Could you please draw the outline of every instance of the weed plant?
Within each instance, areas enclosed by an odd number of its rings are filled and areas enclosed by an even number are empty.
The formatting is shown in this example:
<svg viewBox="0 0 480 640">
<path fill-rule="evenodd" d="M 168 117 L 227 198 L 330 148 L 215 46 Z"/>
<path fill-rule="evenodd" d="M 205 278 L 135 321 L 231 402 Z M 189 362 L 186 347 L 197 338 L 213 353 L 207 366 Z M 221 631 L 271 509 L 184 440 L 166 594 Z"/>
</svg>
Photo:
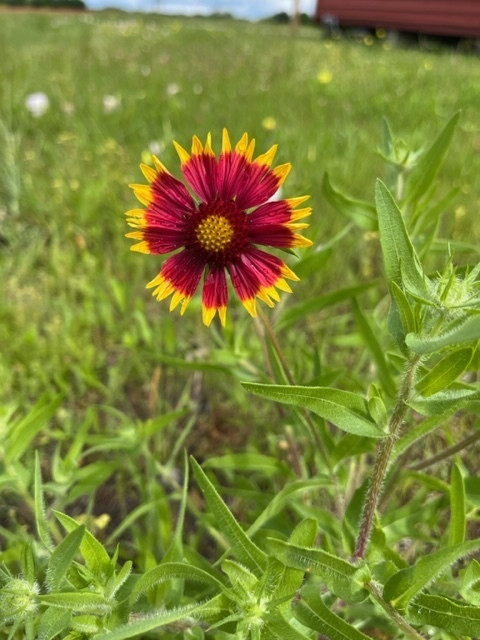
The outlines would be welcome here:
<svg viewBox="0 0 480 640">
<path fill-rule="evenodd" d="M 387 39 L 330 40 L 317 28 L 303 28 L 295 39 L 284 26 L 116 14 L 1 14 L 0 19 L 0 549 L 0 637 L 5 639 L 240 638 L 261 639 L 480 638 L 480 609 L 477 344 L 480 333 L 477 271 L 479 233 L 475 221 L 480 199 L 480 86 L 477 57 L 449 49 L 419 50 L 396 48 Z M 144 291 L 154 262 L 129 253 L 122 213 L 135 205 L 126 184 L 141 181 L 138 164 L 158 155 L 168 167 L 176 166 L 172 139 L 184 144 L 194 135 L 218 134 L 225 125 L 236 140 L 247 130 L 262 150 L 279 142 L 279 161 L 294 164 L 282 197 L 310 193 L 313 212 L 308 233 L 314 246 L 287 258 L 301 280 L 273 311 L 253 321 L 239 305 L 230 307 L 227 327 L 203 327 L 198 296 L 181 319 Z"/>
</svg>

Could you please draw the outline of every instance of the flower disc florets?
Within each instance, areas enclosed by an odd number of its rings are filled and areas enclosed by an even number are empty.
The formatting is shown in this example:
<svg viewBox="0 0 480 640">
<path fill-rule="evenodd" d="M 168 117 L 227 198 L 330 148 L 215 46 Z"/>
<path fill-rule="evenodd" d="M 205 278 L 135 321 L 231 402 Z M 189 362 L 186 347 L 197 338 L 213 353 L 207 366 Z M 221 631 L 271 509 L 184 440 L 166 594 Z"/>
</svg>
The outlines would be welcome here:
<svg viewBox="0 0 480 640">
<path fill-rule="evenodd" d="M 279 298 L 278 290 L 291 291 L 286 279 L 299 280 L 281 259 L 257 248 L 261 245 L 284 249 L 309 246 L 311 242 L 297 232 L 309 226 L 296 221 L 311 214 L 310 207 L 297 209 L 309 196 L 276 201 L 272 199 L 290 171 L 290 163 L 271 168 L 277 146 L 253 159 L 255 142 L 245 133 L 235 147 L 231 146 L 228 132 L 223 130 L 222 151 L 217 158 L 212 150 L 210 133 L 204 146 L 194 135 L 191 154 L 174 142 L 181 164 L 181 170 L 196 199 L 192 196 L 183 183 L 172 176 L 158 159 L 154 157 L 155 168 L 140 165 L 150 185 L 131 185 L 136 195 L 145 208 L 129 211 L 127 222 L 137 230 L 126 235 L 139 241 L 131 249 L 150 254 L 165 254 L 175 252 L 164 263 L 158 275 L 148 284 L 159 301 L 172 295 L 170 311 L 180 304 L 182 315 L 204 275 L 202 302 L 204 323 L 209 325 L 218 311 L 221 322 L 225 324 L 228 293 L 226 275 L 227 271 L 238 297 L 251 315 L 256 316 L 256 297 L 272 307 Z"/>
</svg>

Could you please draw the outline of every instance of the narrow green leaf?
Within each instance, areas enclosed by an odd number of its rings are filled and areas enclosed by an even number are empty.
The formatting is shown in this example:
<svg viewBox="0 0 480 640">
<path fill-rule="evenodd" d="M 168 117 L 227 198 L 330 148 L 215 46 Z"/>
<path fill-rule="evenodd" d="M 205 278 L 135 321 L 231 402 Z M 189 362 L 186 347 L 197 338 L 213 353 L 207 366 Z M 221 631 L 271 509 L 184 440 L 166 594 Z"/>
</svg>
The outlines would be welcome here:
<svg viewBox="0 0 480 640">
<path fill-rule="evenodd" d="M 8 436 L 5 448 L 5 459 L 9 464 L 19 459 L 29 446 L 39 431 L 45 427 L 53 416 L 63 401 L 63 396 L 57 396 L 52 400 L 48 400 L 47 396 L 43 396 L 26 416 L 14 424 Z"/>
<path fill-rule="evenodd" d="M 110 561 L 109 556 L 102 544 L 86 529 L 80 547 L 80 551 L 89 570 L 95 575 L 102 576 L 108 572 Z M 54 514 L 67 531 L 71 532 L 78 528 L 78 522 L 69 516 L 58 511 L 54 510 Z"/>
<path fill-rule="evenodd" d="M 331 591 L 349 603 L 363 601 L 368 595 L 361 580 L 357 580 L 356 576 L 362 576 L 362 569 L 337 556 L 317 548 L 308 548 L 268 537 L 266 544 L 268 549 L 276 558 L 287 566 L 321 576 Z"/>
<path fill-rule="evenodd" d="M 460 591 L 460 593 L 467 602 L 480 607 L 480 564 L 476 559 L 472 559 L 469 564 L 462 577 L 462 585 Z"/>
<path fill-rule="evenodd" d="M 445 413 L 453 414 L 460 407 L 465 408 L 472 403 L 480 401 L 480 391 L 476 391 L 469 387 L 461 387 L 453 389 L 448 389 L 445 391 L 439 392 L 427 398 L 417 397 L 410 400 L 408 404 L 416 411 L 425 416 L 433 416 Z"/>
<path fill-rule="evenodd" d="M 400 286 L 394 281 L 391 282 L 390 291 L 392 296 L 396 304 L 402 325 L 404 335 L 406 335 L 417 330 L 417 325 L 414 313 L 406 294 Z"/>
<path fill-rule="evenodd" d="M 97 612 L 103 614 L 111 612 L 111 606 L 107 603 L 102 595 L 96 593 L 78 592 L 62 592 L 60 593 L 54 593 L 38 596 L 40 603 L 53 607 L 64 609 L 71 611 L 88 611 Z"/>
<path fill-rule="evenodd" d="M 381 181 L 377 179 L 375 194 L 381 246 L 384 260 L 385 275 L 388 283 L 395 282 L 401 287 L 403 277 L 421 291 L 425 289 L 422 270 L 414 248 L 408 235 L 402 215 L 390 192 Z"/>
<path fill-rule="evenodd" d="M 464 480 L 458 465 L 454 464 L 451 471 L 450 498 L 450 506 L 451 508 L 448 546 L 453 546 L 464 542 L 466 529 L 465 491 Z"/>
<path fill-rule="evenodd" d="M 251 593 L 255 591 L 259 581 L 255 575 L 245 567 L 237 562 L 227 559 L 221 563 L 222 571 L 227 575 L 232 586 L 234 592 L 239 595 L 240 602 L 243 602 L 251 596 Z"/>
<path fill-rule="evenodd" d="M 474 351 L 472 348 L 462 348 L 454 351 L 446 355 L 420 380 L 416 383 L 416 388 L 424 397 L 428 397 L 449 387 L 468 367 L 472 359 Z"/>
<path fill-rule="evenodd" d="M 356 299 L 354 297 L 351 302 L 353 315 L 359 332 L 371 354 L 376 365 L 380 382 L 387 396 L 392 397 L 396 396 L 396 385 L 385 357 L 385 352 L 378 340 L 367 319 L 363 313 Z"/>
<path fill-rule="evenodd" d="M 238 523 L 233 515 L 223 501 L 217 491 L 195 459 L 191 458 L 191 462 L 195 477 L 203 493 L 210 509 L 215 518 L 218 528 L 230 544 L 234 553 L 240 562 L 253 571 L 261 573 L 266 566 L 266 554 L 255 545 Z"/>
<path fill-rule="evenodd" d="M 310 636 L 308 636 L 302 633 L 297 629 L 293 627 L 281 616 L 276 615 L 274 616 L 269 616 L 264 625 L 266 633 L 262 633 L 262 638 L 274 640 L 311 640 Z"/>
<path fill-rule="evenodd" d="M 205 584 L 212 586 L 220 590 L 225 590 L 225 586 L 212 575 L 195 566 L 178 562 L 168 562 L 155 567 L 149 570 L 142 575 L 136 583 L 131 593 L 130 600 L 132 604 L 143 594 L 160 583 L 177 578 Z"/>
<path fill-rule="evenodd" d="M 38 534 L 41 541 L 47 550 L 52 551 L 53 549 L 53 543 L 50 534 L 46 517 L 42 482 L 40 461 L 38 451 L 35 451 L 35 470 L 34 491 L 35 513 L 36 525 Z"/>
<path fill-rule="evenodd" d="M 117 575 L 113 576 L 108 582 L 105 588 L 105 597 L 109 600 L 113 598 L 117 592 L 126 581 L 130 575 L 133 565 L 132 561 L 126 561 L 120 570 Z"/>
<path fill-rule="evenodd" d="M 95 636 L 95 640 L 126 640 L 132 638 L 139 637 L 160 627 L 174 623 L 183 620 L 192 620 L 192 617 L 203 608 L 204 610 L 207 603 L 201 605 L 193 605 L 181 607 L 169 610 L 158 611 L 147 615 L 130 623 L 123 625 L 111 631 L 99 634 Z"/>
<path fill-rule="evenodd" d="M 273 385 L 242 382 L 242 386 L 248 391 L 265 398 L 285 404 L 303 407 L 329 421 L 342 430 L 362 436 L 377 438 L 381 437 L 385 434 L 380 430 L 369 414 L 367 402 L 364 398 L 351 392 L 325 387 L 315 387 L 280 385 Z"/>
<path fill-rule="evenodd" d="M 70 625 L 71 616 L 70 612 L 52 607 L 48 607 L 39 619 L 37 640 L 52 640 L 67 629 Z M 61 635 L 65 638 L 65 633 Z"/>
<path fill-rule="evenodd" d="M 299 500 L 299 495 L 304 496 L 309 491 L 318 490 L 319 487 L 332 485 L 330 478 L 321 477 L 317 477 L 309 480 L 298 480 L 290 483 L 283 487 L 272 499 L 264 510 L 247 530 L 247 534 L 251 537 L 271 519 L 284 510 L 288 504 Z"/>
<path fill-rule="evenodd" d="M 470 638 L 474 638 L 478 637 L 480 626 L 480 607 L 469 606 L 460 601 L 455 601 L 445 597 L 433 595 L 420 594 L 408 607 L 408 618 L 414 624 L 423 624 L 430 625 L 448 632 L 452 633 L 457 637 L 461 635 Z"/>
<path fill-rule="evenodd" d="M 291 470 L 285 462 L 274 457 L 262 454 L 253 453 L 236 453 L 228 454 L 218 457 L 211 457 L 203 464 L 203 469 L 209 468 L 225 470 L 229 470 L 246 471 L 250 473 L 256 471 L 266 474 L 272 474 L 291 475 Z"/>
<path fill-rule="evenodd" d="M 410 175 L 406 187 L 405 201 L 409 202 L 417 202 L 425 195 L 431 186 L 443 162 L 451 142 L 455 128 L 458 122 L 460 115 L 460 111 L 452 115 L 447 123 L 428 150 L 420 159 Z"/>
<path fill-rule="evenodd" d="M 268 600 L 280 600 L 288 596 L 292 597 L 301 586 L 304 579 L 304 568 L 300 569 L 296 569 L 279 562 L 279 560 L 270 555 L 270 559 L 281 565 L 281 569 L 277 574 L 274 588 L 268 596 Z M 303 547 L 311 547 L 315 542 L 318 529 L 317 521 L 312 518 L 307 518 L 300 523 L 294 530 L 291 535 L 288 542 L 291 544 Z M 290 602 L 288 601 L 280 605 L 280 609 L 286 612 L 290 606 Z"/>
<path fill-rule="evenodd" d="M 299 622 L 319 634 L 326 637 L 330 640 L 369 640 L 369 637 L 332 612 L 324 603 L 321 597 L 319 587 L 306 587 L 302 591 L 298 598 L 293 601 L 292 608 L 294 615 Z"/>
<path fill-rule="evenodd" d="M 480 337 L 480 314 L 466 316 L 466 318 L 451 324 L 444 333 L 434 336 L 423 336 L 413 333 L 406 335 L 406 344 L 410 349 L 419 354 L 428 354 L 449 346 L 459 344 L 477 341 Z"/>
<path fill-rule="evenodd" d="M 64 577 L 78 551 L 85 532 L 85 527 L 82 525 L 73 530 L 54 550 L 49 561 L 46 576 L 46 582 L 50 591 L 54 591 L 60 589 Z"/>
<path fill-rule="evenodd" d="M 375 209 L 370 203 L 352 198 L 343 194 L 332 186 L 327 172 L 325 171 L 322 184 L 322 192 L 328 202 L 340 213 L 351 220 L 362 229 L 368 231 L 375 231 L 377 228 L 377 221 L 375 213 Z"/>
<path fill-rule="evenodd" d="M 325 308 L 339 304 L 354 297 L 358 296 L 378 284 L 377 280 L 365 283 L 340 289 L 315 297 L 309 297 L 308 300 L 293 305 L 283 312 L 277 324 L 277 329 L 285 329 L 295 324 L 307 315 L 320 311 Z"/>
<path fill-rule="evenodd" d="M 384 598 L 398 608 L 405 608 L 408 604 L 421 590 L 450 566 L 459 559 L 480 548 L 480 539 L 471 541 L 445 548 L 422 557 L 411 567 L 399 571 L 390 578 L 384 587 Z"/>
</svg>

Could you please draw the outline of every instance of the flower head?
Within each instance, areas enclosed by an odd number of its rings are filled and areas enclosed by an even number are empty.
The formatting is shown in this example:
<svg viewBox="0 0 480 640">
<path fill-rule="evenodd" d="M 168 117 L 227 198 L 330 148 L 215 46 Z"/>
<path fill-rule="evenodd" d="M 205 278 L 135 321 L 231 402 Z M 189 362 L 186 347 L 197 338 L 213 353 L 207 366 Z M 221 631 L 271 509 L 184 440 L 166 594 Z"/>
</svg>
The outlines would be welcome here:
<svg viewBox="0 0 480 640">
<path fill-rule="evenodd" d="M 255 141 L 245 133 L 233 149 L 227 132 L 224 128 L 221 152 L 217 158 L 212 149 L 210 133 L 204 146 L 197 136 L 193 137 L 191 154 L 174 141 L 181 164 L 181 170 L 196 199 L 181 181 L 172 176 L 161 162 L 153 155 L 155 168 L 140 165 L 149 185 L 131 185 L 137 198 L 146 208 L 127 211 L 127 223 L 137 229 L 126 236 L 141 241 L 131 247 L 135 251 L 150 254 L 175 253 L 166 259 L 159 273 L 149 284 L 158 300 L 171 296 L 170 311 L 180 304 L 182 315 L 204 274 L 202 301 L 204 322 L 208 327 L 218 311 L 221 323 L 225 325 L 228 296 L 226 272 L 230 277 L 234 290 L 249 313 L 255 318 L 257 297 L 271 307 L 280 299 L 277 289 L 290 292 L 286 279 L 299 280 L 281 259 L 260 249 L 258 245 L 287 249 L 309 246 L 311 242 L 297 232 L 309 224 L 296 222 L 312 213 L 310 208 L 296 208 L 307 200 L 308 196 L 279 200 L 270 200 L 283 183 L 291 168 L 290 163 L 271 168 L 278 145 L 253 160 Z"/>
</svg>

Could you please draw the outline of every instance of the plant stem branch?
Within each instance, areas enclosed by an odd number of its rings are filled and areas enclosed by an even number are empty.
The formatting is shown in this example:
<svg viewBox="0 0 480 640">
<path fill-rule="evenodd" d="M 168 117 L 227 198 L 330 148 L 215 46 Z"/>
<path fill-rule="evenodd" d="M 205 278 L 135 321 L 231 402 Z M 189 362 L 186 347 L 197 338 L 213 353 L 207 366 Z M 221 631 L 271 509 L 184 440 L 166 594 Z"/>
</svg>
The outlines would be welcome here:
<svg viewBox="0 0 480 640">
<path fill-rule="evenodd" d="M 451 446 L 434 456 L 426 460 L 421 461 L 408 467 L 409 470 L 418 471 L 430 466 L 447 458 L 464 449 L 468 446 L 480 440 L 480 431 L 476 431 L 476 432 L 456 444 Z"/>
<path fill-rule="evenodd" d="M 398 437 L 408 409 L 407 402 L 411 392 L 420 359 L 420 355 L 415 355 L 410 361 L 404 377 L 396 403 L 389 422 L 388 435 L 380 441 L 377 450 L 376 460 L 364 507 L 354 555 L 354 559 L 360 559 L 364 557 L 369 540 L 375 515 L 394 445 Z"/>
<path fill-rule="evenodd" d="M 395 608 L 384 600 L 377 586 L 372 582 L 365 585 L 372 597 L 384 610 L 400 629 L 405 633 L 407 637 L 413 640 L 425 640 L 425 637 L 418 633 L 401 615 Z"/>
</svg>

